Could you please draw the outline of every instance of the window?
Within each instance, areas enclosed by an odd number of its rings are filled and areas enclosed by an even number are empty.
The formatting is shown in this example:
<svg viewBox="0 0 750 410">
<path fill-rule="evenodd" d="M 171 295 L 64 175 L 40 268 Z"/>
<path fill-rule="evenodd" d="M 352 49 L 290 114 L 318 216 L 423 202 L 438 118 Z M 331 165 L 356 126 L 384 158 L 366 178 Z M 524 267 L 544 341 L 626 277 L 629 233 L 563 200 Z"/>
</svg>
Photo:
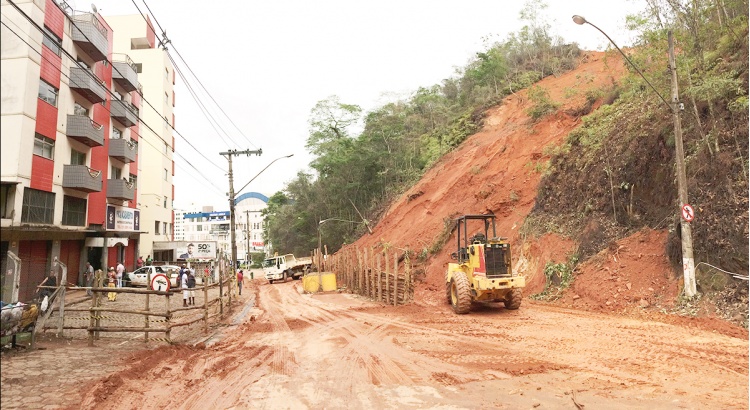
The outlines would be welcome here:
<svg viewBox="0 0 750 410">
<path fill-rule="evenodd" d="M 113 127 L 112 138 L 113 139 L 121 139 L 122 137 L 122 131 L 121 131 L 118 129 Z"/>
<path fill-rule="evenodd" d="M 71 148 L 71 159 L 70 164 L 73 165 L 86 165 L 86 154 L 75 150 Z"/>
<path fill-rule="evenodd" d="M 2 184 L 0 187 L 0 218 L 6 219 L 11 218 L 11 214 L 13 209 L 13 199 L 15 192 L 16 184 Z"/>
<path fill-rule="evenodd" d="M 165 68 L 165 80 L 169 81 L 169 72 L 168 68 Z"/>
<path fill-rule="evenodd" d="M 154 226 L 155 234 L 160 234 L 160 223 L 159 221 L 155 221 Z"/>
<path fill-rule="evenodd" d="M 50 31 L 48 27 L 44 26 L 43 29 L 43 36 L 42 43 L 50 49 L 54 53 L 59 56 L 61 51 L 61 39 L 56 35 Z"/>
<path fill-rule="evenodd" d="M 25 188 L 24 193 L 22 207 L 22 222 L 34 223 L 53 224 L 55 193 L 42 191 L 29 188 Z"/>
<path fill-rule="evenodd" d="M 52 160 L 53 158 L 55 141 L 35 132 L 35 138 L 34 145 L 33 154 Z"/>
<path fill-rule="evenodd" d="M 163 207 L 166 208 L 167 208 L 167 199 L 168 198 L 164 197 L 163 202 Z"/>
<path fill-rule="evenodd" d="M 137 189 L 137 176 L 133 174 L 129 174 L 129 182 L 133 184 L 134 189 Z"/>
<path fill-rule="evenodd" d="M 168 151 L 169 147 L 167 143 L 165 141 L 164 146 L 164 154 L 168 154 Z"/>
<path fill-rule="evenodd" d="M 118 100 L 123 100 L 123 98 L 121 94 L 115 90 L 116 91 L 112 91 L 112 95 Z"/>
<path fill-rule="evenodd" d="M 142 73 L 142 63 L 135 63 L 135 69 L 137 73 Z"/>
<path fill-rule="evenodd" d="M 165 103 L 168 104 L 169 102 L 169 97 L 167 92 L 165 92 Z"/>
<path fill-rule="evenodd" d="M 38 97 L 44 101 L 56 107 L 57 105 L 58 89 L 51 85 L 45 81 L 40 79 L 39 91 L 38 92 Z"/>
<path fill-rule="evenodd" d="M 79 226 L 85 226 L 86 222 L 87 199 L 79 198 L 65 195 L 64 198 L 63 204 L 62 225 Z"/>
<path fill-rule="evenodd" d="M 121 173 L 122 173 L 121 169 L 114 166 L 111 166 L 110 180 L 111 179 L 120 179 L 121 177 Z"/>
<path fill-rule="evenodd" d="M 167 227 L 168 227 L 168 223 L 167 222 L 163 222 L 163 233 L 166 235 L 170 234 L 169 233 Z"/>
<path fill-rule="evenodd" d="M 197 231 L 203 231 L 203 226 L 201 225 L 197 225 L 196 230 Z"/>
<path fill-rule="evenodd" d="M 84 68 L 89 70 L 91 69 L 90 65 L 86 62 L 84 61 L 79 58 L 77 61 L 78 65 L 82 66 Z"/>
<path fill-rule="evenodd" d="M 84 116 L 88 116 L 89 112 L 89 109 L 82 106 L 76 102 L 74 104 L 74 114 L 77 115 Z"/>
<path fill-rule="evenodd" d="M 167 181 L 168 181 L 168 171 L 165 167 L 164 172 L 164 180 Z"/>
</svg>

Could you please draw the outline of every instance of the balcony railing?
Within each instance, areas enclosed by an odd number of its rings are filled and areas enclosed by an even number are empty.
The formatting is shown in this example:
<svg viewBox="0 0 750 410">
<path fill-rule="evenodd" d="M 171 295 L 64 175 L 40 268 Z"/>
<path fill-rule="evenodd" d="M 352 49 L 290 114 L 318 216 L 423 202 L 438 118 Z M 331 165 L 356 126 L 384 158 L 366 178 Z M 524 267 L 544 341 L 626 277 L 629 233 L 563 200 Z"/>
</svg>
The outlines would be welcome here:
<svg viewBox="0 0 750 410">
<path fill-rule="evenodd" d="M 81 115 L 68 115 L 67 118 L 66 132 L 67 136 L 85 144 L 91 147 L 102 146 L 104 143 L 104 131 L 103 126 L 96 123 L 87 116 Z"/>
<path fill-rule="evenodd" d="M 112 75 L 113 81 L 128 92 L 135 91 L 138 87 L 137 73 L 135 64 L 127 54 L 113 54 L 112 61 L 113 66 Z"/>
<path fill-rule="evenodd" d="M 62 188 L 69 188 L 87 192 L 100 192 L 102 189 L 102 178 L 101 171 L 94 170 L 84 165 L 64 165 Z"/>
<path fill-rule="evenodd" d="M 124 125 L 128 127 L 135 125 L 138 121 L 138 117 L 137 110 L 129 103 L 125 101 L 116 99 L 112 99 L 110 112 L 112 118 L 118 121 Z"/>
<path fill-rule="evenodd" d="M 105 60 L 108 53 L 108 36 L 107 29 L 103 27 L 94 14 L 77 12 L 72 18 L 72 22 L 76 24 L 71 27 L 72 40 L 95 61 L 100 61 Z"/>
<path fill-rule="evenodd" d="M 135 184 L 123 179 L 108 179 L 107 189 L 106 194 L 107 198 L 114 199 L 130 201 L 134 199 Z"/>
<path fill-rule="evenodd" d="M 106 89 L 92 72 L 89 70 L 73 66 L 75 67 L 71 67 L 70 76 L 70 88 L 76 91 L 91 102 L 94 103 L 99 103 L 105 100 L 106 96 Z"/>
<path fill-rule="evenodd" d="M 109 144 L 109 156 L 113 158 L 117 159 L 125 163 L 135 162 L 136 156 L 136 145 L 129 140 L 123 139 L 110 139 Z"/>
</svg>

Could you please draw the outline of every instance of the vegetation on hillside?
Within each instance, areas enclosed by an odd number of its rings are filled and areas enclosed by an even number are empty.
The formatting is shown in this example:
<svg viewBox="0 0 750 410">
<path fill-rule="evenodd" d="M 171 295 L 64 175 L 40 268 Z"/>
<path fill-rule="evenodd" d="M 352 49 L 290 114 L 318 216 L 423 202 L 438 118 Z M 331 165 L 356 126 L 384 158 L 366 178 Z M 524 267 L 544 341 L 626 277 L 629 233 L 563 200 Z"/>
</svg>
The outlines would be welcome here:
<svg viewBox="0 0 750 410">
<path fill-rule="evenodd" d="M 316 157 L 310 165 L 313 173 L 300 173 L 283 191 L 272 196 L 265 214 L 266 240 L 280 253 L 290 252 L 305 255 L 318 246 L 319 234 L 331 253 L 338 250 L 343 242 L 350 242 L 366 230 L 362 218 L 376 220 L 381 210 L 400 193 L 417 181 L 431 164 L 458 145 L 481 127 L 483 110 L 498 103 L 506 96 L 526 87 L 547 76 L 558 74 L 575 67 L 579 51 L 576 45 L 564 44 L 562 39 L 551 34 L 551 27 L 539 17 L 546 5 L 539 0 L 528 2 L 520 17 L 526 24 L 519 32 L 511 34 L 506 40 L 490 44 L 452 77 L 446 79 L 440 84 L 420 88 L 406 99 L 392 102 L 366 113 L 358 106 L 342 102 L 335 95 L 319 103 L 312 109 L 307 147 Z M 337 218 L 320 226 L 318 222 L 329 218 Z M 547 115 L 551 111 L 548 106 L 539 116 Z"/>
</svg>

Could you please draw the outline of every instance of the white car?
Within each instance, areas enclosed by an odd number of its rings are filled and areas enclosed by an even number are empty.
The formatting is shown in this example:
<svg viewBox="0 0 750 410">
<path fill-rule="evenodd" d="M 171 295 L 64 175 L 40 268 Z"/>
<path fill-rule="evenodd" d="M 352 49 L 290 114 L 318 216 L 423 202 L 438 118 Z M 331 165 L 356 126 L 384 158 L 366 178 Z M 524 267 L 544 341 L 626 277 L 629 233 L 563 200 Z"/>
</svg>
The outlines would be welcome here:
<svg viewBox="0 0 750 410">
<path fill-rule="evenodd" d="M 145 266 L 127 274 L 130 282 L 130 286 L 138 286 L 145 287 L 149 286 L 148 279 L 149 271 L 152 279 L 157 274 L 166 274 L 170 279 L 172 288 L 175 286 L 176 280 L 180 267 L 175 265 L 164 265 L 162 266 Z"/>
</svg>

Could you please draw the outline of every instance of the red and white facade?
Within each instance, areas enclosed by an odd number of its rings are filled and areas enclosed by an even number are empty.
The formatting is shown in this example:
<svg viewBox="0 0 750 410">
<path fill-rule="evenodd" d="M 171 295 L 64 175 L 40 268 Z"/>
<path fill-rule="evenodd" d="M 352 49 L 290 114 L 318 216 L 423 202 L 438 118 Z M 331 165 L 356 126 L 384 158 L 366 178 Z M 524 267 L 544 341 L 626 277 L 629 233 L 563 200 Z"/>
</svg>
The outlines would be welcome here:
<svg viewBox="0 0 750 410">
<path fill-rule="evenodd" d="M 2 243 L 3 300 L 11 303 L 6 271 L 12 267 L 7 255 L 7 250 L 18 256 L 22 264 L 18 299 L 25 302 L 33 297 L 37 286 L 54 266 L 55 257 L 68 266 L 68 283 L 83 284 L 80 275 L 87 260 L 97 269 L 105 269 L 121 260 L 129 271 L 134 268 L 138 255 L 141 226 L 138 205 L 140 112 L 141 102 L 136 64 L 126 55 L 112 53 L 113 31 L 99 14 L 74 11 L 62 1 L 42 0 L 2 0 L 3 25 L 0 29 L 2 48 L 0 75 L 2 79 L 2 107 L 0 165 Z M 51 38 L 43 36 L 41 30 L 47 31 Z"/>
</svg>

